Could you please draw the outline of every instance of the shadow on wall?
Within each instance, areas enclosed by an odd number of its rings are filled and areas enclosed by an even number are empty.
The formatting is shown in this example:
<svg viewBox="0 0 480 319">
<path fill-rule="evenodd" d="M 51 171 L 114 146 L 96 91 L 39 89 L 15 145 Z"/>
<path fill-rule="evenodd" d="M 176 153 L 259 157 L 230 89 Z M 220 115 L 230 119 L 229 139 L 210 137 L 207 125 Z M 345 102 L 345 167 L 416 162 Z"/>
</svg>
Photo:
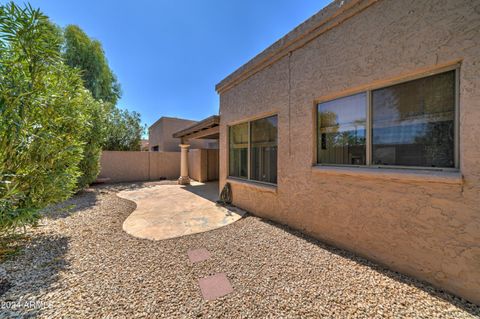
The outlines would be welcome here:
<svg viewBox="0 0 480 319">
<path fill-rule="evenodd" d="M 306 235 L 297 230 L 285 225 L 279 224 L 275 222 L 260 218 L 265 223 L 280 229 L 286 232 L 302 239 L 314 245 L 331 253 L 350 260 L 359 264 L 367 267 L 398 282 L 414 287 L 423 291 L 436 298 L 441 299 L 475 316 L 480 317 L 480 305 L 476 305 L 460 297 L 454 295 L 439 288 L 437 288 L 426 282 L 402 274 L 389 269 L 381 265 L 364 258 L 353 253 L 327 244 Z"/>
</svg>

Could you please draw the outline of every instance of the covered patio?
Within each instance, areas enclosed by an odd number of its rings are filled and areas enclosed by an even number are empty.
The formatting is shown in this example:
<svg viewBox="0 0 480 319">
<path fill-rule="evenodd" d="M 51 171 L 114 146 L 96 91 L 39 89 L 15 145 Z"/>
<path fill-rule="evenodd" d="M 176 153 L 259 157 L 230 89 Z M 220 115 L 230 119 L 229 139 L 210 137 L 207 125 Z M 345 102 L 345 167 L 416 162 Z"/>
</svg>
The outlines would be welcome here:
<svg viewBox="0 0 480 319">
<path fill-rule="evenodd" d="M 181 139 L 181 173 L 177 183 L 169 182 L 133 190 L 125 190 L 118 193 L 119 197 L 130 200 L 136 203 L 137 207 L 123 223 L 123 230 L 134 237 L 155 240 L 169 239 L 209 231 L 233 223 L 243 216 L 244 212 L 237 208 L 220 206 L 216 202 L 219 194 L 218 175 L 218 149 L 190 149 L 189 140 L 198 139 L 219 140 L 219 116 L 213 115 L 187 128 L 173 134 L 173 137 Z M 211 174 L 213 169 L 215 174 Z"/>
<path fill-rule="evenodd" d="M 186 185 L 190 184 L 189 167 L 189 158 L 188 154 L 190 145 L 189 145 L 188 141 L 194 139 L 219 139 L 219 131 L 220 117 L 217 115 L 213 115 L 187 128 L 173 134 L 173 138 L 180 138 L 181 140 L 180 149 L 181 147 L 181 173 L 178 182 L 181 185 Z M 207 169 L 205 168 L 199 168 L 202 169 Z"/>
</svg>

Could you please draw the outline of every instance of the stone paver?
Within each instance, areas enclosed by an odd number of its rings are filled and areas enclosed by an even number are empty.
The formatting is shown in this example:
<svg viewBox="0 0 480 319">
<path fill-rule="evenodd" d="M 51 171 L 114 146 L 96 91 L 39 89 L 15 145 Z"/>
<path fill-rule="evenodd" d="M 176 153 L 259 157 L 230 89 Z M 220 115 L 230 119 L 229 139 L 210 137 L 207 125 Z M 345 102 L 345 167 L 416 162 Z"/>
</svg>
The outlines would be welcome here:
<svg viewBox="0 0 480 319">
<path fill-rule="evenodd" d="M 218 298 L 222 297 L 234 291 L 225 273 L 218 273 L 211 276 L 199 279 L 199 284 L 203 298 L 206 300 L 214 300 Z"/>
<path fill-rule="evenodd" d="M 193 182 L 189 186 L 175 185 L 162 185 L 134 190 L 119 191 L 118 196 L 135 202 L 137 206 L 136 210 L 123 222 L 123 229 L 131 235 L 140 238 L 155 240 L 163 240 L 212 230 L 233 223 L 242 217 L 244 212 L 235 208 L 226 208 L 216 204 L 215 200 L 218 196 L 218 183 L 203 183 Z"/>
<path fill-rule="evenodd" d="M 193 263 L 197 263 L 208 259 L 211 255 L 209 251 L 207 249 L 203 248 L 201 248 L 197 249 L 189 250 L 187 253 L 188 256 L 190 261 Z"/>
</svg>

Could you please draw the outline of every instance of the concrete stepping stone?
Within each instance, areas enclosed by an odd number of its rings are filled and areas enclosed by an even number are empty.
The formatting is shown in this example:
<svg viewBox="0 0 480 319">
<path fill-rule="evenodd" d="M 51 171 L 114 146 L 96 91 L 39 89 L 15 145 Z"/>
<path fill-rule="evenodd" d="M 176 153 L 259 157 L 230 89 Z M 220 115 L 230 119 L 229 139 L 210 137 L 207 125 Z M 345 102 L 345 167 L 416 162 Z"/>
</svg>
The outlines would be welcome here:
<svg viewBox="0 0 480 319">
<path fill-rule="evenodd" d="M 203 261 L 209 259 L 211 255 L 209 251 L 207 249 L 203 248 L 198 248 L 200 249 L 193 249 L 188 251 L 187 254 L 189 258 L 189 260 L 193 263 L 195 263 Z"/>
<path fill-rule="evenodd" d="M 211 276 L 199 279 L 199 284 L 204 301 L 205 300 L 214 300 L 218 298 L 222 297 L 234 291 L 225 273 L 218 273 Z"/>
</svg>

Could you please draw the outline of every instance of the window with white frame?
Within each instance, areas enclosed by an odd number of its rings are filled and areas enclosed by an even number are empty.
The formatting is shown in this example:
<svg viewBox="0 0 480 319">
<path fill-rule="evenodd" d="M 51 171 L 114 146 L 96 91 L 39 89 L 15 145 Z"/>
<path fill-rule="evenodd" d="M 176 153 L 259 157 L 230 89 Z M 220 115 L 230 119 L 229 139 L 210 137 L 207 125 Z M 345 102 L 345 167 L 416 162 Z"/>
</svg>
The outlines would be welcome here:
<svg viewBox="0 0 480 319">
<path fill-rule="evenodd" d="M 229 127 L 229 176 L 234 177 L 275 184 L 277 183 L 277 141 L 278 119 L 276 115 L 235 125 Z"/>
<path fill-rule="evenodd" d="M 317 159 L 318 164 L 384 166 L 431 168 L 455 168 L 457 164 L 456 157 L 456 69 L 434 75 L 321 103 L 317 105 L 318 136 Z"/>
</svg>

